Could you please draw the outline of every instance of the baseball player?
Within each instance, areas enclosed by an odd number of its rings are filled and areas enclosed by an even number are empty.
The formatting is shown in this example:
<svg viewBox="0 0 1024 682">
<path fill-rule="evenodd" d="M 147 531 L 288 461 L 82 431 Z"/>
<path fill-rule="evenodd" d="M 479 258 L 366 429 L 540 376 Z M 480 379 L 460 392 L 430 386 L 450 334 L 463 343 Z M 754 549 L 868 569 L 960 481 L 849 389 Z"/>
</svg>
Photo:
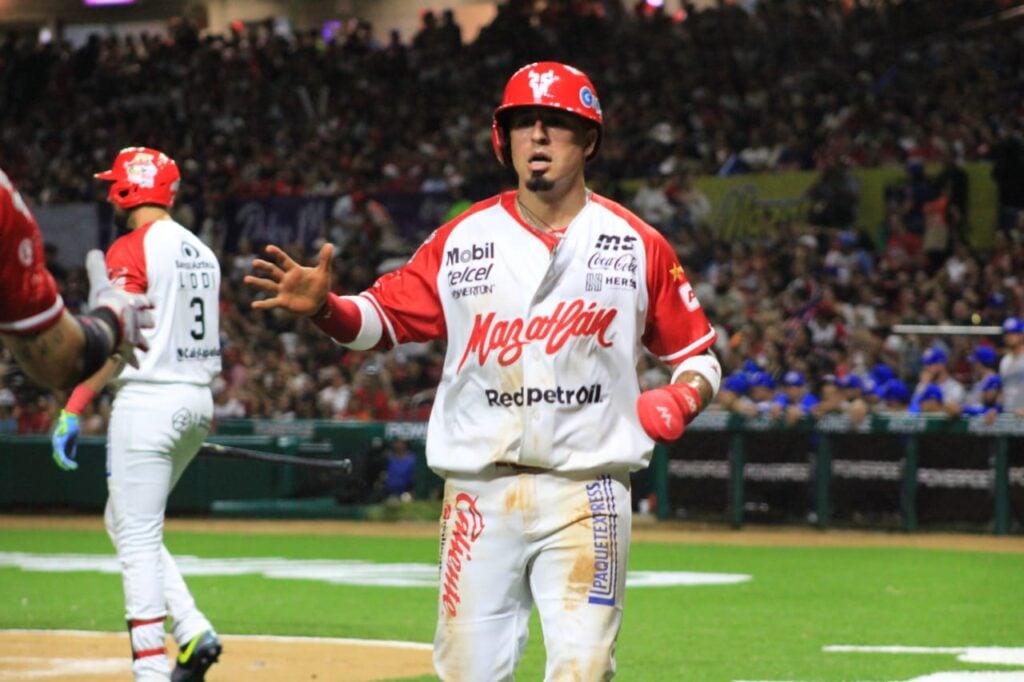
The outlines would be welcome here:
<svg viewBox="0 0 1024 682">
<path fill-rule="evenodd" d="M 1005 412 L 1024 417 L 1024 319 L 1012 316 L 1005 319 L 1002 326 L 1005 351 L 999 363 L 999 375 L 1002 381 L 1003 399 L 1003 408 Z"/>
<path fill-rule="evenodd" d="M 210 385 L 221 369 L 219 337 L 219 307 L 220 267 L 213 252 L 197 237 L 172 219 L 167 210 L 172 206 L 181 176 L 174 161 L 157 150 L 133 146 L 118 153 L 111 169 L 94 176 L 111 183 L 107 199 L 114 205 L 115 225 L 125 233 L 111 245 L 106 260 L 110 276 L 131 292 L 146 293 L 152 302 L 157 325 L 146 333 L 149 350 L 139 354 L 139 367 L 122 369 L 112 362 L 74 390 L 59 419 L 52 438 L 55 462 L 64 469 L 76 469 L 75 454 L 79 412 L 111 378 L 116 389 L 107 438 L 107 470 L 108 494 L 104 520 L 122 566 L 127 620 L 133 655 L 134 680 L 188 682 L 203 680 L 207 669 L 216 661 L 223 648 L 208 619 L 199 611 L 162 539 L 165 508 L 168 495 L 198 450 L 209 429 L 213 406 Z M 173 635 L 181 649 L 172 675 L 164 647 L 166 615 L 173 619 Z"/>
<path fill-rule="evenodd" d="M 131 295 L 112 285 L 108 279 L 101 252 L 94 250 L 87 255 L 86 267 L 90 285 L 89 302 L 92 309 L 87 315 L 74 316 L 66 310 L 55 281 L 45 266 L 41 233 L 27 205 L 6 174 L 0 169 L 0 289 L 0 339 L 12 352 L 16 361 L 34 382 L 53 388 L 67 388 L 97 371 L 113 353 L 120 353 L 130 359 L 132 346 L 146 347 L 141 329 L 152 324 L 148 300 L 143 296 Z"/>
<path fill-rule="evenodd" d="M 662 235 L 618 204 L 586 189 L 583 166 L 600 148 L 603 118 L 596 91 L 585 73 L 559 62 L 526 65 L 511 77 L 493 117 L 492 136 L 496 157 L 518 175 L 518 188 L 482 201 L 434 232 L 403 267 L 386 275 L 357 297 L 328 293 L 332 247 L 325 244 L 316 267 L 302 267 L 274 245 L 245 282 L 270 294 L 252 306 L 306 315 L 339 342 L 353 349 L 388 348 L 404 342 L 448 339 L 443 372 L 428 425 L 427 462 L 446 481 L 441 522 L 440 584 L 433 664 L 442 680 L 511 680 L 527 639 L 527 623 L 534 604 L 539 610 L 547 655 L 546 680 L 609 680 L 615 673 L 614 651 L 622 616 L 631 520 L 629 472 L 647 466 L 654 442 L 679 439 L 687 423 L 712 401 L 720 381 L 720 364 L 708 350 L 716 337 L 674 252 Z M 670 384 L 641 393 L 635 372 L 643 345 L 674 368 Z"/>
</svg>

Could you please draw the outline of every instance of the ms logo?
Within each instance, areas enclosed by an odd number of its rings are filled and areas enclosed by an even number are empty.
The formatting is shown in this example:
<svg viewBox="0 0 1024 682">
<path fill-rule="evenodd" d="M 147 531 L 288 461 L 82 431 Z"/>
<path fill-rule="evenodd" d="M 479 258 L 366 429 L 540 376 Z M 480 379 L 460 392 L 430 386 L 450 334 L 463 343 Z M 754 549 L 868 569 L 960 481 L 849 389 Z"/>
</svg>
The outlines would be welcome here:
<svg viewBox="0 0 1024 682">
<path fill-rule="evenodd" d="M 620 237 L 615 235 L 610 235 L 600 234 L 594 247 L 598 249 L 606 251 L 630 251 L 634 248 L 633 244 L 638 238 L 631 236 Z"/>
<path fill-rule="evenodd" d="M 532 91 L 535 101 L 540 100 L 548 96 L 548 92 L 551 86 L 559 78 L 550 70 L 542 73 L 531 71 L 529 75 L 529 84 Z"/>
<path fill-rule="evenodd" d="M 181 244 L 181 250 L 182 256 L 192 259 L 198 259 L 200 255 L 198 250 L 194 246 L 184 240 Z"/>
</svg>

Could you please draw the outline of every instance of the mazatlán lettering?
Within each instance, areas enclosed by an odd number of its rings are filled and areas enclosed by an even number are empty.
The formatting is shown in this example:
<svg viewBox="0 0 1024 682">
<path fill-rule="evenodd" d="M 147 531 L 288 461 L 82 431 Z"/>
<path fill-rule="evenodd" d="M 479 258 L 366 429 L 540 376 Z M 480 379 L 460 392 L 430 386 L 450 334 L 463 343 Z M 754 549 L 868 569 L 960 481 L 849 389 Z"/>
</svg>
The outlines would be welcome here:
<svg viewBox="0 0 1024 682">
<path fill-rule="evenodd" d="M 573 405 L 594 404 L 601 402 L 601 384 L 596 383 L 589 386 L 582 386 L 577 389 L 566 389 L 560 386 L 553 389 L 543 389 L 531 387 L 521 387 L 518 391 L 508 392 L 502 392 L 492 389 L 485 390 L 488 406 L 493 407 L 500 406 L 507 407 L 514 406 L 529 406 L 537 404 Z"/>
<path fill-rule="evenodd" d="M 477 498 L 472 497 L 465 493 L 459 493 L 456 497 L 453 505 L 456 516 L 445 559 L 444 574 L 442 589 L 442 603 L 448 615 L 452 617 L 457 616 L 457 607 L 461 600 L 459 593 L 459 579 L 461 575 L 463 561 L 469 562 L 472 558 L 470 551 L 474 542 L 479 538 L 484 529 L 484 520 L 476 505 Z"/>
<path fill-rule="evenodd" d="M 485 315 L 477 313 L 467 345 L 458 367 L 458 372 L 472 353 L 476 353 L 480 365 L 484 365 L 491 353 L 496 351 L 499 364 L 506 367 L 519 359 L 526 344 L 536 341 L 546 341 L 545 350 L 549 355 L 556 353 L 573 337 L 595 337 L 600 346 L 607 347 L 612 345 L 606 336 L 618 309 L 613 308 L 600 308 L 595 301 L 587 304 L 580 298 L 567 303 L 559 302 L 551 315 L 541 315 L 530 318 L 528 323 L 521 318 L 495 321 L 496 314 L 492 312 Z"/>
<path fill-rule="evenodd" d="M 606 605 L 615 605 L 616 569 L 616 538 L 614 522 L 616 515 L 615 502 L 610 490 L 610 477 L 602 476 L 599 480 L 588 484 L 586 488 L 591 515 L 594 553 L 594 576 L 588 596 L 588 603 Z"/>
</svg>

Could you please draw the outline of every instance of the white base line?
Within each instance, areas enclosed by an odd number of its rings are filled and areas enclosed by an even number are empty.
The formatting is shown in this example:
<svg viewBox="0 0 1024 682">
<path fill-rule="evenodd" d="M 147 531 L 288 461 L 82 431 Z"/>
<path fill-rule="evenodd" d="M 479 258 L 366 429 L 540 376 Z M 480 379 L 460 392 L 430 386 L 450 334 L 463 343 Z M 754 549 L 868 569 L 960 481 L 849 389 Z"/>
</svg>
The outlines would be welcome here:
<svg viewBox="0 0 1024 682">
<path fill-rule="evenodd" d="M 432 644 L 425 643 L 385 640 L 371 640 L 348 638 L 313 637 L 297 636 L 245 635 L 217 633 L 228 639 L 236 639 L 267 642 L 340 644 L 352 646 L 396 648 L 429 651 L 433 650 Z M 84 637 L 96 637 L 126 634 L 122 631 L 97 631 L 30 629 L 0 629 L 0 633 L 53 635 Z"/>
</svg>

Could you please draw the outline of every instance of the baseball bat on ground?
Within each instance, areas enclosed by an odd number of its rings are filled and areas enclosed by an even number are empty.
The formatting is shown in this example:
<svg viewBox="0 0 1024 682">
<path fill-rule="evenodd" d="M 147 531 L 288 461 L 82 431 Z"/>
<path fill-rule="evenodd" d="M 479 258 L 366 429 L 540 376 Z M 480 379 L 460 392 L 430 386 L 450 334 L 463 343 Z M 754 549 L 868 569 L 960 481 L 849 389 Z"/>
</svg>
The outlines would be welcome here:
<svg viewBox="0 0 1024 682">
<path fill-rule="evenodd" d="M 265 452 L 249 449 L 204 442 L 200 447 L 198 454 L 204 456 L 260 461 L 273 463 L 339 470 L 349 474 L 352 470 L 352 462 L 349 458 L 339 459 L 323 459 L 276 453 Z"/>
</svg>

